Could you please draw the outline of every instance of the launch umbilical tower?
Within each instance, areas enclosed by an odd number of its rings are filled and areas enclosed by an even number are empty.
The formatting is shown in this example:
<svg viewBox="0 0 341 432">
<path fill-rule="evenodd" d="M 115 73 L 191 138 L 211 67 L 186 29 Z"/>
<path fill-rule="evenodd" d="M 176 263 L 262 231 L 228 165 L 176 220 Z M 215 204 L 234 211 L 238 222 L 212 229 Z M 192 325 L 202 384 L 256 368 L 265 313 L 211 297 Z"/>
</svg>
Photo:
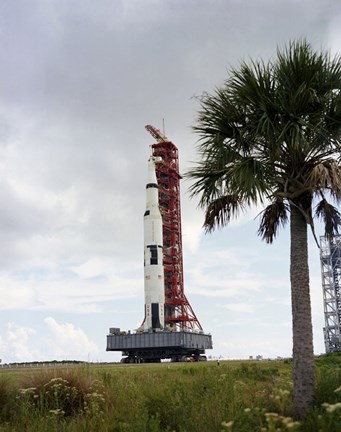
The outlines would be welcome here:
<svg viewBox="0 0 341 432">
<path fill-rule="evenodd" d="M 121 351 L 125 357 L 120 361 L 125 363 L 158 362 L 162 359 L 199 361 L 206 360 L 205 349 L 212 349 L 212 338 L 210 334 L 205 334 L 195 314 L 184 293 L 184 282 L 182 240 L 180 199 L 180 179 L 178 153 L 178 148 L 157 129 L 147 124 L 146 129 L 154 137 L 157 142 L 151 145 L 152 153 L 148 161 L 148 176 L 146 186 L 146 207 L 144 215 L 144 271 L 145 317 L 140 327 L 136 331 L 130 332 L 122 331 L 118 328 L 110 328 L 107 337 L 107 351 Z"/>
<path fill-rule="evenodd" d="M 324 333 L 324 338 L 326 353 L 330 352 L 341 351 L 341 236 L 339 235 L 330 238 L 324 237 L 320 237 L 320 253 L 322 280 L 325 322 Z"/>
<path fill-rule="evenodd" d="M 163 221 L 163 240 L 165 291 L 165 324 L 175 330 L 202 331 L 202 327 L 184 293 L 183 253 L 182 248 L 181 210 L 180 203 L 180 181 L 181 177 L 179 171 L 178 149 L 166 136 L 153 126 L 147 124 L 146 129 L 158 142 L 152 145 L 152 156 L 161 158 L 163 162 L 156 164 L 156 173 L 159 189 L 159 201 L 161 213 Z"/>
</svg>

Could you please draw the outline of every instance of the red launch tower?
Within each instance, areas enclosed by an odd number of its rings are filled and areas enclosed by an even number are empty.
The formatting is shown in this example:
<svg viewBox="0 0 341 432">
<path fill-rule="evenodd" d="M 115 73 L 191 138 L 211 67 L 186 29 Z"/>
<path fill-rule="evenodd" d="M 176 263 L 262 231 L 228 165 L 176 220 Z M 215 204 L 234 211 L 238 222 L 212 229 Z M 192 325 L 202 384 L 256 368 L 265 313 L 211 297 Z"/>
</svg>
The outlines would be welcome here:
<svg viewBox="0 0 341 432">
<path fill-rule="evenodd" d="M 160 255 L 146 252 L 146 248 L 151 251 L 162 247 L 163 260 L 162 264 L 163 274 L 157 274 L 157 278 L 164 281 L 157 285 L 157 293 L 163 301 L 163 284 L 164 286 L 164 318 L 162 326 L 153 325 L 144 327 L 146 316 L 142 326 L 135 331 L 122 331 L 117 327 L 111 327 L 107 336 L 107 351 L 122 351 L 123 356 L 121 363 L 132 363 L 159 362 L 163 359 L 169 359 L 173 362 L 184 361 L 206 361 L 205 350 L 212 349 L 212 338 L 210 334 L 205 334 L 195 314 L 184 293 L 184 284 L 180 198 L 180 179 L 178 155 L 178 148 L 157 129 L 147 124 L 146 129 L 154 138 L 157 142 L 151 145 L 152 153 L 148 163 L 153 160 L 152 175 L 148 174 L 146 211 L 144 215 L 145 242 L 145 270 L 147 265 L 151 267 L 158 265 Z M 146 291 L 146 281 L 149 274 L 145 275 L 145 312 L 147 303 L 146 298 L 153 308 L 156 303 L 160 315 L 160 301 L 150 301 L 152 291 L 150 285 Z M 146 233 L 148 234 L 149 224 L 145 225 L 149 220 L 150 216 L 154 232 L 160 230 L 159 238 L 153 238 L 154 243 L 149 243 L 150 239 L 146 240 Z M 157 212 L 151 213 L 153 206 L 157 206 Z M 151 319 L 158 314 L 151 313 Z M 162 217 L 162 227 L 159 225 Z M 151 191 L 159 190 L 156 194 Z"/>
<path fill-rule="evenodd" d="M 157 143 L 151 145 L 153 156 L 162 158 L 162 162 L 157 164 L 156 169 L 156 173 L 159 190 L 159 201 L 161 213 L 163 221 L 163 230 L 165 293 L 165 323 L 171 330 L 196 331 L 204 331 L 184 293 L 183 255 L 182 248 L 181 211 L 180 202 L 180 182 L 181 176 L 179 171 L 178 148 L 170 141 L 157 128 L 147 124 L 146 129 L 155 139 Z"/>
</svg>

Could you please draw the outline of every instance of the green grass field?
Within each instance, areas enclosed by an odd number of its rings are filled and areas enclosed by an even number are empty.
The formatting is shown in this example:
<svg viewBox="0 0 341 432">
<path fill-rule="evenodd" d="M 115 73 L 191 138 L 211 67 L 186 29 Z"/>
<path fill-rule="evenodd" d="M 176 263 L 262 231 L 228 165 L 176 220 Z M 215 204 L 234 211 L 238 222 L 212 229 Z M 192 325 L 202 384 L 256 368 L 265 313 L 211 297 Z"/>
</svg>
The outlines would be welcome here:
<svg viewBox="0 0 341 432">
<path fill-rule="evenodd" d="M 226 431 L 243 432 L 270 431 L 341 432 L 341 353 L 318 357 L 316 361 L 317 386 L 315 407 L 304 422 L 298 423 L 292 420 L 292 402 L 291 361 L 236 361 L 197 363 L 170 363 L 135 365 L 96 365 L 52 368 L 16 369 L 0 369 L 0 431 L 60 432 L 65 431 L 130 432 L 208 432 Z"/>
</svg>

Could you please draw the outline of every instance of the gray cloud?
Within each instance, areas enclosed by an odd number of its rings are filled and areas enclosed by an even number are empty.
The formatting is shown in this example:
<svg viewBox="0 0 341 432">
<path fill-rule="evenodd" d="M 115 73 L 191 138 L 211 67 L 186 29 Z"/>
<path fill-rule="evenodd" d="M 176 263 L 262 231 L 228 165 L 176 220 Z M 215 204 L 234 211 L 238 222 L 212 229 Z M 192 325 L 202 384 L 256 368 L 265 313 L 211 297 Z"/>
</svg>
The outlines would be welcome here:
<svg viewBox="0 0 341 432">
<path fill-rule="evenodd" d="M 0 254 L 0 273 L 7 288 L 19 293 L 24 290 L 26 299 L 39 298 L 39 292 L 46 290 L 50 293 L 44 309 L 60 291 L 65 279 L 74 296 L 82 297 L 82 279 L 74 268 L 86 268 L 94 259 L 100 269 L 103 262 L 112 262 L 113 272 L 109 279 L 115 287 L 128 286 L 121 281 L 142 273 L 142 216 L 144 211 L 146 164 L 153 138 L 144 130 L 144 125 L 150 123 L 160 127 L 165 117 L 167 135 L 179 147 L 181 168 L 184 172 L 195 157 L 195 138 L 190 129 L 195 119 L 198 102 L 191 96 L 211 91 L 225 79 L 227 68 L 250 56 L 268 58 L 275 53 L 276 46 L 296 37 L 307 37 L 316 47 L 327 46 L 340 37 L 338 28 L 339 6 L 328 0 L 251 1 L 241 0 L 75 0 L 15 0 L 0 2 L 0 238 L 2 246 Z M 196 250 L 202 243 L 201 231 L 202 215 L 185 193 L 189 183 L 182 183 L 183 209 L 184 243 L 192 247 L 191 253 L 187 253 L 186 272 L 196 271 Z M 98 282 L 99 297 L 108 294 L 108 282 Z M 74 284 L 68 282 L 71 276 L 78 280 Z M 224 239 L 224 247 L 229 247 L 229 240 Z M 196 289 L 193 285 L 191 292 L 193 297 Z"/>
</svg>

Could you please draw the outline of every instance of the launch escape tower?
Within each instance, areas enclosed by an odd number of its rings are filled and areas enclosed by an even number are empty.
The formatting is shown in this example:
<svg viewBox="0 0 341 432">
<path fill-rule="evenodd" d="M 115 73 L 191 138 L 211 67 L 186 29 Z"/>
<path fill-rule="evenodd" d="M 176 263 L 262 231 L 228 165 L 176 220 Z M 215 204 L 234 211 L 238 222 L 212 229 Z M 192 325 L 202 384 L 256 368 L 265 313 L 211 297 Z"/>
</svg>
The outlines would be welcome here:
<svg viewBox="0 0 341 432">
<path fill-rule="evenodd" d="M 110 328 L 107 338 L 107 351 L 121 351 L 126 357 L 120 360 L 125 363 L 158 362 L 167 358 L 173 361 L 183 361 L 189 358 L 195 361 L 207 360 L 204 354 L 206 349 L 212 349 L 212 336 L 204 333 L 202 327 L 184 293 L 184 283 L 180 197 L 180 182 L 181 176 L 179 172 L 178 149 L 165 135 L 151 125 L 147 125 L 146 129 L 157 142 L 151 145 L 153 158 L 159 162 L 155 164 L 155 172 L 157 184 L 147 184 L 147 188 L 152 187 L 158 187 L 158 203 L 162 218 L 164 296 L 164 328 L 153 328 L 145 329 L 144 324 L 134 333 L 122 331 L 118 328 Z M 144 214 L 149 219 L 149 211 Z M 147 272 L 148 281 L 150 276 Z"/>
<path fill-rule="evenodd" d="M 181 212 L 180 203 L 180 181 L 181 177 L 179 173 L 178 150 L 176 146 L 170 141 L 157 129 L 150 125 L 146 125 L 146 130 L 156 139 L 157 143 L 152 145 L 152 155 L 156 157 L 161 157 L 163 162 L 156 165 L 156 173 L 159 189 L 159 201 L 161 213 L 163 221 L 163 242 L 165 289 L 165 324 L 172 329 L 176 330 L 191 331 L 203 331 L 202 327 L 195 314 L 184 293 L 183 257 L 182 248 Z"/>
<path fill-rule="evenodd" d="M 329 239 L 325 237 L 320 237 L 320 253 L 322 280 L 324 308 L 325 322 L 324 334 L 325 348 L 327 353 L 330 352 L 341 351 L 341 236 L 337 235 Z"/>
</svg>

